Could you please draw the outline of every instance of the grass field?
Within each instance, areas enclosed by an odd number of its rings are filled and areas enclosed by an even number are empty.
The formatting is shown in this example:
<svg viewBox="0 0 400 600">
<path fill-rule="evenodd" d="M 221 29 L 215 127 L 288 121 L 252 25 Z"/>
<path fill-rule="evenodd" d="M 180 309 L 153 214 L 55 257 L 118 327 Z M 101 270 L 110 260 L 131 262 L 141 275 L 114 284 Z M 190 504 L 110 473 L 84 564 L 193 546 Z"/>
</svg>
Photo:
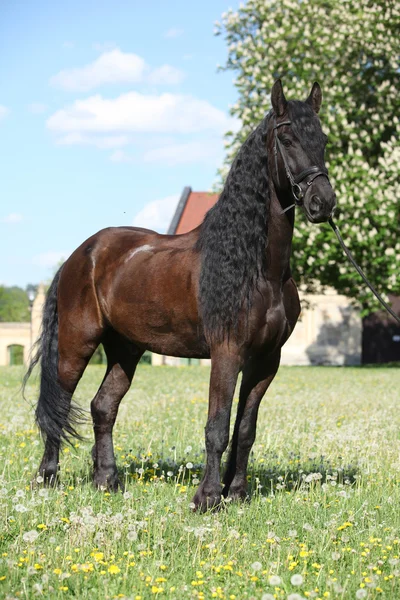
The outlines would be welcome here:
<svg viewBox="0 0 400 600">
<path fill-rule="evenodd" d="M 18 367 L 0 369 L 0 598 L 72 598 L 96 600 L 112 598 L 145 599 L 149 598 L 298 599 L 400 598 L 400 534 L 399 495 L 400 473 L 400 418 L 399 403 L 400 369 L 282 368 L 262 404 L 249 475 L 250 503 L 228 504 L 218 512 L 202 515 L 191 512 L 190 503 L 204 463 L 204 437 L 209 369 L 203 367 L 140 367 L 132 389 L 121 405 L 114 438 L 118 463 L 126 483 L 126 492 L 113 495 L 95 490 L 90 484 L 92 435 L 89 424 L 82 430 L 89 440 L 63 449 L 61 463 L 61 483 L 55 490 L 29 486 L 31 478 L 40 461 L 42 449 L 30 406 L 21 399 L 19 388 L 22 372 Z M 89 367 L 78 389 L 77 398 L 87 408 L 103 375 L 102 367 Z M 37 381 L 28 385 L 28 398 L 35 399 Z"/>
</svg>

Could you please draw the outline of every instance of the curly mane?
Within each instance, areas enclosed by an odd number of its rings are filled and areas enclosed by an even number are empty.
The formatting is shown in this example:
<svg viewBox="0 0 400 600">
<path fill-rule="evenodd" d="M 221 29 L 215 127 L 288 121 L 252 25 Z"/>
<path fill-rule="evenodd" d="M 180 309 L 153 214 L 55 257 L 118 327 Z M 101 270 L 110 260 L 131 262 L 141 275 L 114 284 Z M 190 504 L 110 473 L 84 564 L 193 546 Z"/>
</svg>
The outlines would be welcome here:
<svg viewBox="0 0 400 600">
<path fill-rule="evenodd" d="M 240 149 L 232 165 L 219 200 L 207 213 L 202 224 L 197 246 L 202 256 L 199 298 L 205 334 L 209 340 L 220 341 L 225 337 L 237 333 L 238 314 L 243 306 L 250 307 L 258 279 L 265 274 L 268 216 L 270 202 L 268 180 L 267 143 L 268 114 L 260 124 L 250 135 Z"/>
</svg>

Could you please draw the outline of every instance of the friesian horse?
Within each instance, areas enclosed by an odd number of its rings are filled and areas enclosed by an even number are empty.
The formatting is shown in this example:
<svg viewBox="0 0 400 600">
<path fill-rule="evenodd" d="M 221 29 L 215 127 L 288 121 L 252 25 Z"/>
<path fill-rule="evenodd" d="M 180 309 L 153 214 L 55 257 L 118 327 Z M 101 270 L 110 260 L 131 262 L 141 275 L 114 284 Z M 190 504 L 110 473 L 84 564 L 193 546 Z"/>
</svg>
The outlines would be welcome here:
<svg viewBox="0 0 400 600">
<path fill-rule="evenodd" d="M 302 205 L 309 222 L 316 223 L 327 221 L 335 208 L 335 195 L 329 181 L 324 159 L 326 139 L 318 117 L 322 96 L 319 84 L 315 82 L 306 101 L 287 101 L 280 80 L 273 85 L 271 96 L 272 109 L 243 144 L 234 160 L 219 200 L 196 229 L 182 235 L 165 235 L 135 227 L 111 227 L 98 232 L 77 248 L 59 270 L 49 288 L 43 314 L 42 332 L 25 380 L 40 359 L 41 365 L 40 393 L 36 409 L 36 420 L 46 442 L 39 472 L 47 483 L 54 482 L 58 473 L 60 442 L 77 435 L 76 424 L 79 420 L 79 408 L 71 402 L 74 391 L 94 351 L 102 342 L 107 358 L 107 369 L 99 390 L 91 403 L 95 442 L 93 449 L 95 486 L 116 490 L 121 487 L 114 455 L 112 433 L 120 402 L 129 389 L 138 363 L 145 350 L 178 357 L 211 358 L 208 419 L 205 429 L 206 466 L 203 478 L 193 500 L 197 509 L 203 510 L 219 505 L 221 497 L 242 498 L 246 497 L 248 457 L 255 438 L 258 407 L 279 366 L 281 349 L 295 327 L 300 311 L 297 289 L 291 275 L 290 260 L 294 221 L 294 205 Z M 236 421 L 223 483 L 220 476 L 221 458 L 228 445 L 232 401 L 238 376 L 243 371 Z"/>
</svg>

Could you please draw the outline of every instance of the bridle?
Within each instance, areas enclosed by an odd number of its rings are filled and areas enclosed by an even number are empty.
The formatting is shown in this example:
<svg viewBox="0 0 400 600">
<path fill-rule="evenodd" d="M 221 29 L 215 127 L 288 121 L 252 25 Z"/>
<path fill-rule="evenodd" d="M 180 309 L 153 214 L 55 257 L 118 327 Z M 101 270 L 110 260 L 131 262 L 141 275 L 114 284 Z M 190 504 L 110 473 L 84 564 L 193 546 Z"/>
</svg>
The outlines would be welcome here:
<svg viewBox="0 0 400 600">
<path fill-rule="evenodd" d="M 284 148 L 278 136 L 277 129 L 286 125 L 291 125 L 291 121 L 284 121 L 277 124 L 274 116 L 274 146 L 275 166 L 277 177 L 279 183 L 278 154 L 279 149 L 283 161 L 286 175 L 290 183 L 292 195 L 295 202 L 281 212 L 285 212 L 296 206 L 302 206 L 305 193 L 300 184 L 306 179 L 306 184 L 309 188 L 315 179 L 320 176 L 324 176 L 329 180 L 328 174 L 326 170 L 322 170 L 316 166 L 312 166 L 305 169 L 295 176 L 293 174 L 290 168 Z"/>
<path fill-rule="evenodd" d="M 283 161 L 286 174 L 291 186 L 291 190 L 295 203 L 282 210 L 282 214 L 297 206 L 302 206 L 305 193 L 300 185 L 305 179 L 307 186 L 311 186 L 316 177 L 323 176 L 329 180 L 327 171 L 319 169 L 317 166 L 312 166 L 302 171 L 295 177 L 292 173 L 285 153 L 283 144 L 279 140 L 277 132 L 278 128 L 287 125 L 291 125 L 291 121 L 284 121 L 277 124 L 274 116 L 274 150 L 276 174 L 279 184 L 278 154 L 279 149 Z M 378 300 L 393 318 L 400 324 L 400 318 L 386 302 L 369 281 L 361 268 L 356 262 L 350 251 L 346 246 L 338 229 L 331 216 L 328 222 L 335 234 L 341 246 L 351 263 Z"/>
</svg>

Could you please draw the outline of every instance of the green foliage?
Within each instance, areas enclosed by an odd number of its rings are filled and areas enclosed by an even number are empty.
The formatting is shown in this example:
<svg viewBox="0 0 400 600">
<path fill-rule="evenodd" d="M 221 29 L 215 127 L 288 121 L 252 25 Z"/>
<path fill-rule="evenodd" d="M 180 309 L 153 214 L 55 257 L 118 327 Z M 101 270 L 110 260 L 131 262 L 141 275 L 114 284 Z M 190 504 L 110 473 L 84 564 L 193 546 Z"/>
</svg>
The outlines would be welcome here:
<svg viewBox="0 0 400 600">
<path fill-rule="evenodd" d="M 89 364 L 94 365 L 100 365 L 105 364 L 108 362 L 107 361 L 103 345 L 101 344 L 100 344 L 95 351 L 93 355 L 90 360 Z"/>
<path fill-rule="evenodd" d="M 30 321 L 29 302 L 26 291 L 16 286 L 10 287 L 0 286 L 0 322 L 26 322 Z"/>
<path fill-rule="evenodd" d="M 151 357 L 152 355 L 150 351 L 146 350 L 140 360 L 140 364 L 144 364 L 151 365 Z"/>
<path fill-rule="evenodd" d="M 399 2 L 362 0 L 356 2 L 345 0 L 250 0 L 236 12 L 230 11 L 222 15 L 222 24 L 217 23 L 217 34 L 224 35 L 228 48 L 228 58 L 224 69 L 235 71 L 239 100 L 231 109 L 232 115 L 242 120 L 242 129 L 236 134 L 228 134 L 228 165 L 240 145 L 270 108 L 270 91 L 275 79 L 281 76 L 287 99 L 305 99 L 314 81 L 319 81 L 323 91 L 323 103 L 320 115 L 323 128 L 329 137 L 327 160 L 331 180 L 338 196 L 339 212 L 337 220 L 346 242 L 369 277 L 382 291 L 400 294 L 400 280 L 397 276 L 400 258 L 399 215 L 400 191 L 400 127 L 398 115 L 400 108 L 400 76 L 399 65 L 400 43 L 400 7 Z M 364 309 L 373 309 L 376 303 L 342 253 L 328 225 L 312 226 L 298 212 L 295 229 L 293 251 L 294 278 L 312 292 L 329 285 L 341 293 L 358 301 Z"/>
</svg>

